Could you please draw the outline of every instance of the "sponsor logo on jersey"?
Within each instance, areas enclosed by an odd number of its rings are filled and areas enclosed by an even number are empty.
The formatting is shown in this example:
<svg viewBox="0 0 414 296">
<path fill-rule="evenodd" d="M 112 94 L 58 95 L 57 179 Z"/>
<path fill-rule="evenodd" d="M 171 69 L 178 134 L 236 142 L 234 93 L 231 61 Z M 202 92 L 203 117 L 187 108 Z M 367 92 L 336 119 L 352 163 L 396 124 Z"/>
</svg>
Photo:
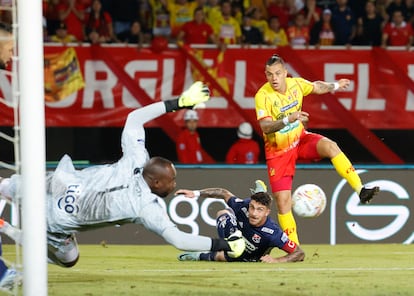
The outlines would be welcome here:
<svg viewBox="0 0 414 296">
<path fill-rule="evenodd" d="M 283 107 L 279 110 L 282 112 L 284 112 L 296 106 L 297 104 L 298 106 L 298 101 L 296 100 L 291 103 L 285 106 L 281 106 Z M 290 100 L 291 100 L 290 96 L 289 99 Z"/>
<path fill-rule="evenodd" d="M 274 230 L 267 227 L 262 227 L 261 231 L 265 232 L 266 233 L 273 234 L 274 232 Z"/>
<path fill-rule="evenodd" d="M 261 240 L 261 236 L 257 235 L 259 234 L 254 234 L 252 237 L 252 241 L 255 243 L 259 244 Z"/>
<path fill-rule="evenodd" d="M 69 184 L 66 189 L 65 194 L 61 197 L 59 199 L 57 203 L 58 208 L 64 211 L 69 214 L 74 215 L 76 215 L 79 211 L 79 207 L 77 203 L 77 200 L 81 193 L 81 188 L 80 184 Z"/>
</svg>

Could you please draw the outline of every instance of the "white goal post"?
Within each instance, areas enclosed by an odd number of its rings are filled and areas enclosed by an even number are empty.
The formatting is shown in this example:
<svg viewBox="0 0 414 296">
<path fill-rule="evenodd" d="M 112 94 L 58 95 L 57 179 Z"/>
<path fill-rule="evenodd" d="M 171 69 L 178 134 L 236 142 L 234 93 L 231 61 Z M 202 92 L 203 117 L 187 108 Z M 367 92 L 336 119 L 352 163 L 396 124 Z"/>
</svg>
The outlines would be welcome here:
<svg viewBox="0 0 414 296">
<path fill-rule="evenodd" d="M 21 140 L 20 147 L 21 151 L 22 197 L 23 263 L 23 295 L 47 296 L 47 256 L 46 233 L 46 220 L 45 175 L 46 171 L 45 160 L 45 132 L 43 51 L 42 0 L 19 0 L 17 4 L 17 38 L 18 76 L 20 100 L 20 114 Z"/>
</svg>

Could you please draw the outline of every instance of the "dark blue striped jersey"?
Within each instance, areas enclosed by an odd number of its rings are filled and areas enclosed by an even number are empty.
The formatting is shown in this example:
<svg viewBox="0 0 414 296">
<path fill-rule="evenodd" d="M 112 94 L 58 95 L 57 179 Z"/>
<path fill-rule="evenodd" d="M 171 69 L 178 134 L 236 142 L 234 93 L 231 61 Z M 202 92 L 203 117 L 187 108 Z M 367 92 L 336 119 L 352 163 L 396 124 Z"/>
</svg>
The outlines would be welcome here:
<svg viewBox="0 0 414 296">
<path fill-rule="evenodd" d="M 246 251 L 237 259 L 226 256 L 229 261 L 259 261 L 262 256 L 269 253 L 275 247 L 289 252 L 285 247 L 289 241 L 288 237 L 282 230 L 277 223 L 268 217 L 264 225 L 257 227 L 250 225 L 248 218 L 248 212 L 249 204 L 251 199 L 249 198 L 243 200 L 233 197 L 228 200 L 228 206 L 232 208 L 235 213 L 238 222 L 238 226 L 241 231 L 246 242 Z"/>
</svg>

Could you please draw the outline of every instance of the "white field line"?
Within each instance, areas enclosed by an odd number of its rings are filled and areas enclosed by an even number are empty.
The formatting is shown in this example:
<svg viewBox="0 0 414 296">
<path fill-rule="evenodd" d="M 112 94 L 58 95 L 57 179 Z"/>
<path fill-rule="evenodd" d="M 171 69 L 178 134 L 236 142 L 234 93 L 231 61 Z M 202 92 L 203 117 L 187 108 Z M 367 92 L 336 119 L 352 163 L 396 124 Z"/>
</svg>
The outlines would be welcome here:
<svg viewBox="0 0 414 296">
<path fill-rule="evenodd" d="M 258 272 L 270 272 L 274 271 L 281 272 L 279 271 L 288 272 L 314 272 L 318 271 L 319 272 L 342 271 L 357 272 L 364 271 L 414 271 L 414 267 L 402 267 L 386 268 L 388 267 L 380 268 L 371 268 L 367 267 L 367 268 L 361 267 L 363 268 L 288 268 L 267 268 L 255 269 L 251 271 Z M 217 272 L 217 268 L 211 269 L 196 269 L 198 268 L 190 269 L 182 269 L 176 268 L 178 269 L 152 269 L 136 270 L 142 272 L 190 272 L 192 273 L 197 272 L 201 273 L 206 272 Z M 246 272 L 246 269 L 229 269 L 231 270 L 226 269 L 226 272 Z"/>
</svg>

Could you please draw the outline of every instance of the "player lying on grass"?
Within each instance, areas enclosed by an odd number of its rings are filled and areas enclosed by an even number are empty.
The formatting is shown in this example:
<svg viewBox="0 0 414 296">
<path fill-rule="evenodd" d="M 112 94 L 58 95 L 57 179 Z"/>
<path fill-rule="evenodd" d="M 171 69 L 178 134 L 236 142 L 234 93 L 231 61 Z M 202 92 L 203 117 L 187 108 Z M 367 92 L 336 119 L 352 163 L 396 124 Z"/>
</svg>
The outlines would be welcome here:
<svg viewBox="0 0 414 296">
<path fill-rule="evenodd" d="M 204 197 L 202 198 L 223 198 L 229 207 L 217 213 L 216 225 L 218 233 L 221 238 L 225 238 L 234 233 L 240 230 L 246 242 L 246 249 L 240 257 L 236 258 L 229 257 L 227 251 L 195 252 L 190 252 L 181 254 L 177 257 L 181 261 L 194 261 L 198 260 L 207 261 L 217 261 L 232 262 L 236 261 L 253 262 L 261 261 L 268 263 L 275 263 L 303 261 L 305 256 L 304 252 L 295 242 L 291 241 L 288 237 L 274 221 L 269 217 L 272 198 L 267 192 L 267 188 L 263 181 L 257 179 L 255 188 L 252 192 L 251 197 L 243 200 L 238 198 L 228 190 L 221 188 L 209 188 L 196 191 L 181 189 L 176 192 L 176 194 L 182 194 L 190 198 Z M 284 256 L 276 258 L 269 255 L 274 246 L 288 253 Z"/>
<path fill-rule="evenodd" d="M 192 107 L 209 99 L 209 88 L 200 82 L 196 82 L 177 99 L 163 102 L 157 102 L 133 111 L 128 116 L 122 134 L 121 143 L 123 155 L 118 162 L 111 164 L 94 166 L 79 170 L 75 169 L 69 156 L 65 155 L 60 161 L 55 171 L 48 173 L 46 181 L 47 203 L 47 232 L 48 254 L 49 261 L 64 267 L 70 267 L 76 264 L 80 255 L 75 235 L 76 232 L 89 230 L 111 225 L 120 225 L 128 223 L 143 224 L 147 229 L 161 236 L 169 243 L 181 250 L 231 251 L 232 256 L 238 257 L 244 250 L 246 242 L 236 233 L 227 240 L 193 235 L 180 231 L 168 216 L 158 198 L 164 198 L 176 189 L 176 170 L 171 161 L 161 157 L 153 157 L 149 159 L 148 152 L 145 147 L 145 133 L 143 125 L 147 122 L 169 112 L 184 108 Z M 20 175 L 15 175 L 0 181 L 0 195 L 13 199 L 19 187 Z M 36 198 L 34 195 L 25 198 Z"/>
</svg>

